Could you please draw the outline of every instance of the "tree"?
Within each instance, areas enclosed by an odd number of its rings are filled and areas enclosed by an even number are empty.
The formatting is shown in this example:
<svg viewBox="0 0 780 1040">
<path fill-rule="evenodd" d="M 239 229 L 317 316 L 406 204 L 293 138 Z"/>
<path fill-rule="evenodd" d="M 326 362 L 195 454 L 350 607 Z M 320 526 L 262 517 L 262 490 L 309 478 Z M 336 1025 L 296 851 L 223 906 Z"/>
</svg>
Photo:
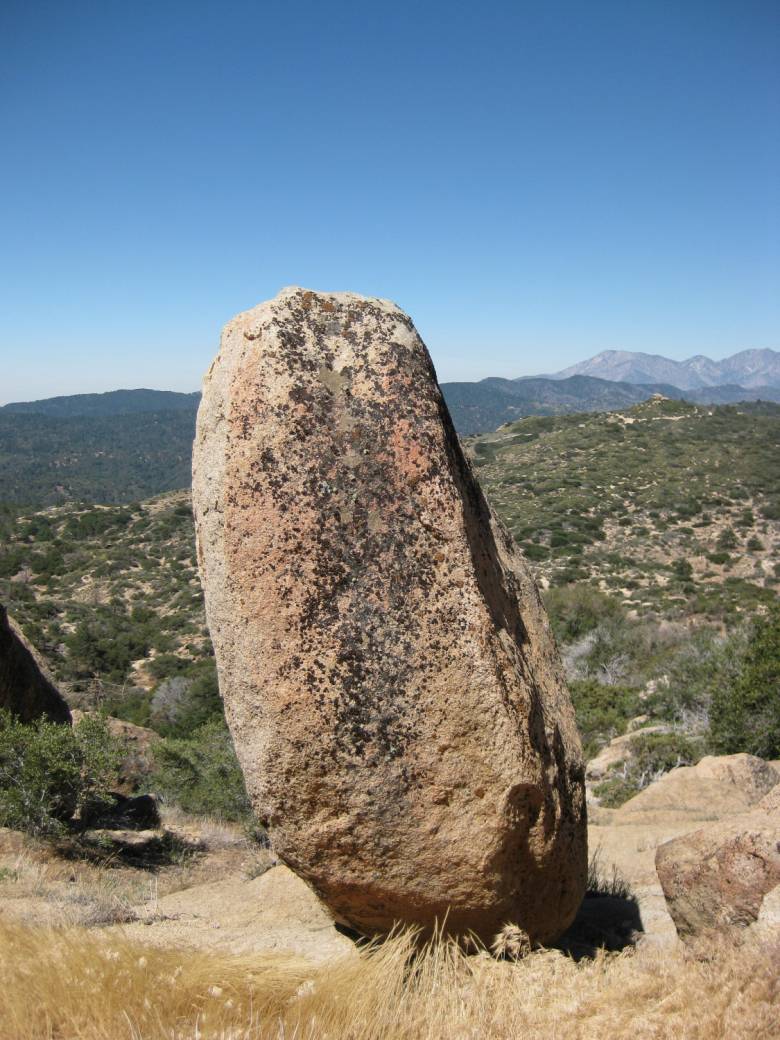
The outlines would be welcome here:
<svg viewBox="0 0 780 1040">
<path fill-rule="evenodd" d="M 77 811 L 84 813 L 110 800 L 110 790 L 116 783 L 121 752 L 121 745 L 110 733 L 104 720 L 99 717 L 85 717 L 75 727 L 39 720 L 31 724 L 22 723 L 5 710 L 0 710 L 0 825 L 25 831 L 36 836 L 55 836 L 61 833 Z"/>
<path fill-rule="evenodd" d="M 685 582 L 690 582 L 693 576 L 693 568 L 690 562 L 686 559 L 681 557 L 676 560 L 673 567 L 674 576 L 679 580 Z"/>
<path fill-rule="evenodd" d="M 745 752 L 766 758 L 780 757 L 780 607 L 776 607 L 765 617 L 757 620 L 747 650 L 742 671 L 733 686 L 718 690 L 713 698 L 710 714 L 710 739 L 714 750 L 724 754 Z"/>
</svg>

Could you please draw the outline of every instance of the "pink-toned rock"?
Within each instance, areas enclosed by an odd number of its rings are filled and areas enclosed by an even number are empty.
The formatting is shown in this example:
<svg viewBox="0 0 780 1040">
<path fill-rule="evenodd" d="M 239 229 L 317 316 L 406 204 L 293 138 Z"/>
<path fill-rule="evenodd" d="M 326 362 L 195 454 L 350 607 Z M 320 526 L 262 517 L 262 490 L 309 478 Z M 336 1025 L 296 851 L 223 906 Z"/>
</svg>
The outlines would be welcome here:
<svg viewBox="0 0 780 1040">
<path fill-rule="evenodd" d="M 388 301 L 289 289 L 226 325 L 219 354 L 206 377 L 195 442 L 193 494 L 200 566 L 226 713 L 254 807 L 269 829 L 276 854 L 310 884 L 336 915 L 362 932 L 383 932 L 400 920 L 431 929 L 437 919 L 458 934 L 470 930 L 488 940 L 509 920 L 540 942 L 566 929 L 581 902 L 587 867 L 582 754 L 560 662 L 534 583 L 505 529 L 489 510 L 456 437 L 427 352 L 409 317 Z"/>
<path fill-rule="evenodd" d="M 670 913 L 680 936 L 684 938 L 716 928 L 751 925 L 762 917 L 762 909 L 780 895 L 780 784 L 778 784 L 749 812 L 724 819 L 661 845 L 656 851 L 656 867 Z"/>
</svg>

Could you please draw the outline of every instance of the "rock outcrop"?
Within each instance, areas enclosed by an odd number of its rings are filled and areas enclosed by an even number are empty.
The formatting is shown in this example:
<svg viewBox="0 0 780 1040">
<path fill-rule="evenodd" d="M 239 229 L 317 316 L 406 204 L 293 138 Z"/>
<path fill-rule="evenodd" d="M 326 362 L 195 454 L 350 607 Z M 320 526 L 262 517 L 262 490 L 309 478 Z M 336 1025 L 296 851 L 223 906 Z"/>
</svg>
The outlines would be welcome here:
<svg viewBox="0 0 780 1040">
<path fill-rule="evenodd" d="M 728 756 L 706 756 L 695 766 L 679 767 L 664 775 L 618 809 L 613 816 L 614 823 L 637 824 L 661 818 L 668 824 L 689 822 L 692 828 L 701 822 L 750 810 L 779 782 L 780 776 L 770 763 L 751 755 L 742 753 Z"/>
<path fill-rule="evenodd" d="M 766 903 L 773 908 L 762 915 L 767 918 L 776 913 L 774 908 L 780 895 L 780 785 L 776 785 L 752 811 L 722 820 L 661 845 L 656 852 L 656 867 L 670 913 L 680 936 L 686 938 L 718 928 L 751 925 L 760 920 Z"/>
<path fill-rule="evenodd" d="M 437 920 L 455 934 L 471 930 L 488 941 L 509 920 L 542 942 L 565 930 L 582 899 L 586 870 L 585 802 L 580 744 L 554 641 L 533 580 L 510 538 L 487 505 L 459 445 L 424 345 L 407 315 L 388 301 L 289 289 L 227 324 L 219 353 L 205 379 L 195 441 L 193 494 L 200 569 L 226 713 L 255 810 L 268 827 L 276 854 L 311 885 L 338 918 L 362 932 L 384 932 L 398 920 L 431 929 Z"/>
<path fill-rule="evenodd" d="M 0 603 L 0 707 L 5 708 L 24 723 L 43 717 L 55 722 L 70 723 L 71 717 L 67 704 L 46 673 L 34 650 L 8 615 L 4 606 Z"/>
</svg>

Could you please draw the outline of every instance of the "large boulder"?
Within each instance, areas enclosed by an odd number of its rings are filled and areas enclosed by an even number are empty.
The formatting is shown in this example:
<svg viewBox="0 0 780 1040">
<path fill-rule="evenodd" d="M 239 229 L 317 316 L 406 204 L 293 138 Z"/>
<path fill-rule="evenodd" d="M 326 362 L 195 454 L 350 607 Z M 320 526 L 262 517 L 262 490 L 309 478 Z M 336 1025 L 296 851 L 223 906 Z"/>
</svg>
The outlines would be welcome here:
<svg viewBox="0 0 780 1040">
<path fill-rule="evenodd" d="M 15 717 L 26 723 L 42 717 L 55 722 L 70 723 L 71 719 L 69 708 L 51 680 L 37 654 L 8 615 L 4 606 L 0 603 L 0 708 L 8 709 Z"/>
<path fill-rule="evenodd" d="M 776 785 L 752 811 L 724 819 L 661 845 L 656 851 L 656 867 L 670 913 L 681 938 L 704 933 L 715 928 L 751 925 L 760 919 L 766 904 L 774 907 L 780 894 L 780 785 Z"/>
<path fill-rule="evenodd" d="M 205 382 L 195 441 L 193 494 L 199 563 L 226 714 L 254 807 L 268 828 L 277 854 L 310 885 L 341 920 L 363 932 L 384 932 L 399 920 L 431 929 L 437 920 L 455 934 L 471 930 L 488 940 L 509 920 L 541 942 L 553 938 L 571 922 L 583 895 L 586 871 L 585 799 L 580 745 L 557 651 L 533 580 L 507 533 L 487 505 L 454 432 L 428 353 L 408 316 L 390 302 L 345 293 L 321 294 L 294 288 L 230 321 Z"/>
</svg>

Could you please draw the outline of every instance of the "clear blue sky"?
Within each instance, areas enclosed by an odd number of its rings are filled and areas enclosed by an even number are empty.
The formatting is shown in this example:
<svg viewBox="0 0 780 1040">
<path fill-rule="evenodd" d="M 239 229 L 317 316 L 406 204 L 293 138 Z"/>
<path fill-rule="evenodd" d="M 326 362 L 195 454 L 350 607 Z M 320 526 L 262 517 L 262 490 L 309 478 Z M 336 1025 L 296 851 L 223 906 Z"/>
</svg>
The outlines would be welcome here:
<svg viewBox="0 0 780 1040">
<path fill-rule="evenodd" d="M 195 390 L 228 318 L 292 284 L 390 297 L 411 313 L 444 380 L 553 371 L 604 349 L 648 350 L 680 359 L 699 352 L 718 358 L 747 347 L 780 347 L 780 7 L 775 0 L 582 0 L 522 2 L 224 2 L 5 0 L 0 7 L 0 200 L 0 349 L 3 361 L 0 401 L 133 386 Z"/>
</svg>

